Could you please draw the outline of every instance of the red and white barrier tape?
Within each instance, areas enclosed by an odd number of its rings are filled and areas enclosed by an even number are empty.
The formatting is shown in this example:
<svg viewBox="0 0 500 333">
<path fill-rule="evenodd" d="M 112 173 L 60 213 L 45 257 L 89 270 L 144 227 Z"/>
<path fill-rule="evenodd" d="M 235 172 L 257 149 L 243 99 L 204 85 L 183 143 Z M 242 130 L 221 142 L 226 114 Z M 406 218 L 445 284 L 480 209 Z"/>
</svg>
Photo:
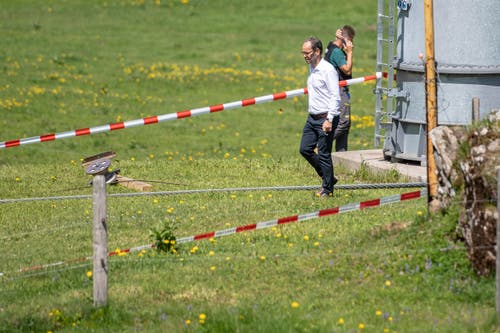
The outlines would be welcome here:
<svg viewBox="0 0 500 333">
<path fill-rule="evenodd" d="M 423 198 L 427 196 L 427 189 L 411 192 L 379 198 L 362 202 L 354 203 L 304 214 L 285 217 L 258 223 L 216 231 L 209 232 L 191 236 L 184 237 L 176 239 L 176 243 L 181 244 L 206 239 L 216 238 L 254 230 L 258 230 L 285 224 L 304 221 L 328 216 L 343 213 L 400 202 L 414 199 Z M 70 264 L 83 261 L 92 260 L 91 256 L 71 260 L 36 266 L 20 269 L 19 272 L 24 272 L 40 270 L 62 265 Z M 155 244 L 150 244 L 114 251 L 108 253 L 109 257 L 121 254 L 131 253 L 154 248 Z"/>
<path fill-rule="evenodd" d="M 159 123 L 161 122 L 185 118 L 227 110 L 289 98 L 301 95 L 307 94 L 307 88 L 293 90 L 237 101 L 200 108 L 173 113 L 153 116 L 127 121 L 87 128 L 83 128 L 70 131 L 49 134 L 21 139 L 12 140 L 0 142 L 0 149 L 9 148 L 30 144 L 51 141 L 80 136 L 89 135 L 135 127 Z M 377 72 L 376 74 L 348 80 L 340 81 L 338 86 L 346 86 L 380 78 L 382 77 L 382 72 Z"/>
</svg>

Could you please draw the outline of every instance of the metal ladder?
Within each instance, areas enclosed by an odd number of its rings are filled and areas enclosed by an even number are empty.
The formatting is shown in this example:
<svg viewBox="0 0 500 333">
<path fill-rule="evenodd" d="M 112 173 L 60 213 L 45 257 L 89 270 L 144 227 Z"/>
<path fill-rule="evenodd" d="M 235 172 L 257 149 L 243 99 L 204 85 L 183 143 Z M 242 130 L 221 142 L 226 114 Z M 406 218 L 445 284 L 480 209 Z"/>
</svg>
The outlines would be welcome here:
<svg viewBox="0 0 500 333">
<path fill-rule="evenodd" d="M 394 92 L 394 73 L 393 62 L 395 45 L 394 41 L 395 37 L 395 18 L 396 0 L 378 0 L 377 31 L 377 43 L 376 72 L 388 73 L 384 77 L 376 80 L 376 86 L 373 93 L 376 95 L 375 116 L 375 130 L 374 141 L 375 147 L 379 147 L 381 143 L 381 139 L 385 139 L 390 133 L 392 122 L 391 118 L 393 111 L 396 94 Z"/>
</svg>

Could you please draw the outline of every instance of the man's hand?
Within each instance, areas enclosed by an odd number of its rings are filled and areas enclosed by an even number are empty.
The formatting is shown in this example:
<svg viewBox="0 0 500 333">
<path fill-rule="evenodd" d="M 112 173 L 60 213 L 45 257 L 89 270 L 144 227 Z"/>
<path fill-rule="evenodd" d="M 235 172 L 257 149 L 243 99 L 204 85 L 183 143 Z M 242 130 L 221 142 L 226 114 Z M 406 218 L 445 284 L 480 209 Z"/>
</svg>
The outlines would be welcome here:
<svg viewBox="0 0 500 333">
<path fill-rule="evenodd" d="M 328 119 L 324 121 L 322 125 L 322 128 L 325 133 L 328 133 L 332 131 L 332 124 Z"/>
<path fill-rule="evenodd" d="M 354 47 L 354 46 L 351 40 L 347 39 L 345 39 L 345 49 L 346 53 L 351 53 Z"/>
<path fill-rule="evenodd" d="M 337 38 L 342 40 L 343 38 L 342 31 L 340 28 L 336 30 L 336 38 Z"/>
</svg>

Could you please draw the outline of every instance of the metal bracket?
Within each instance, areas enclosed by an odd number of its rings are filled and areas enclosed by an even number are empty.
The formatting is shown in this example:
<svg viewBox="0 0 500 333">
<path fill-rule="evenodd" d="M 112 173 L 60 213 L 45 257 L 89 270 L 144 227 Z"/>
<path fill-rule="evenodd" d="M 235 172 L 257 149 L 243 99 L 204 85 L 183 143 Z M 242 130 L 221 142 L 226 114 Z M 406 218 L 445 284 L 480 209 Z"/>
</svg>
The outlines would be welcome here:
<svg viewBox="0 0 500 333">
<path fill-rule="evenodd" d="M 410 92 L 406 90 L 400 90 L 396 88 L 392 88 L 394 89 L 389 89 L 388 93 L 387 91 L 387 96 L 395 98 L 406 99 L 408 102 L 410 99 Z"/>
<path fill-rule="evenodd" d="M 82 161 L 82 165 L 85 169 L 86 173 L 90 175 L 95 175 L 102 174 L 106 173 L 111 163 L 111 159 L 115 157 L 117 153 L 111 152 L 107 152 L 91 156 L 86 158 Z"/>
</svg>

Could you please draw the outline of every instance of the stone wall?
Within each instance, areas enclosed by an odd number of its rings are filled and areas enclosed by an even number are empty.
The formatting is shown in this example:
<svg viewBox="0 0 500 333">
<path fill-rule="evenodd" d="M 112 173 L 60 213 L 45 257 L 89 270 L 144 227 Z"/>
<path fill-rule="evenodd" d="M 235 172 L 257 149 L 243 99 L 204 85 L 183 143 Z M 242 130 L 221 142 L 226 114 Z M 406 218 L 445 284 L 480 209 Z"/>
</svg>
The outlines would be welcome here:
<svg viewBox="0 0 500 333">
<path fill-rule="evenodd" d="M 462 209 L 458 223 L 473 267 L 479 275 L 487 275 L 495 270 L 496 258 L 496 222 L 499 218 L 496 206 L 497 190 L 496 169 L 500 152 L 500 109 L 491 113 L 488 119 L 469 129 L 440 126 L 433 130 L 430 134 L 434 146 L 439 185 L 437 199 L 442 210 L 449 206 L 453 200 L 460 200 L 462 204 Z"/>
</svg>

